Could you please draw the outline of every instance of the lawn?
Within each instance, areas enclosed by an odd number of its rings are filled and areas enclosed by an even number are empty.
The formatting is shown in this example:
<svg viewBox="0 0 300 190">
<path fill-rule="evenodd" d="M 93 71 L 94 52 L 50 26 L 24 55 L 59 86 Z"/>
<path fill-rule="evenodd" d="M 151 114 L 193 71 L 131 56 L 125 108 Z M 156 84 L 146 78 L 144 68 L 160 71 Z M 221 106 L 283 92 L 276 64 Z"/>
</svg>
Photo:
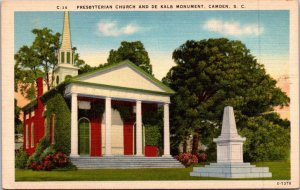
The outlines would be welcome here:
<svg viewBox="0 0 300 190">
<path fill-rule="evenodd" d="M 100 169 L 86 170 L 82 169 L 73 171 L 40 171 L 24 170 L 16 169 L 16 181 L 107 181 L 138 180 L 212 180 L 216 179 L 225 180 L 221 178 L 199 177 L 190 177 L 188 173 L 192 171 L 192 167 L 188 168 L 160 169 Z M 273 175 L 273 178 L 264 178 L 267 180 L 286 180 L 290 179 L 290 162 L 264 162 L 262 163 L 252 163 L 258 166 L 265 166 L 269 167 Z"/>
</svg>

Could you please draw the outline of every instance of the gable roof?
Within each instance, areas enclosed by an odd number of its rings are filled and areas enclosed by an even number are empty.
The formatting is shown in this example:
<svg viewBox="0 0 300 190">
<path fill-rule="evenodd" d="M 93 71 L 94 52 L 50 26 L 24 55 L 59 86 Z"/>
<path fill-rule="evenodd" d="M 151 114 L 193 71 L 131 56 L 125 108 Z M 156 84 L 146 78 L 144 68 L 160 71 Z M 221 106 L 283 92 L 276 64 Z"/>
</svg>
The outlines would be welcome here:
<svg viewBox="0 0 300 190">
<path fill-rule="evenodd" d="M 76 76 L 72 78 L 71 83 L 85 83 L 99 85 L 125 89 L 146 91 L 159 92 L 165 94 L 171 94 L 175 93 L 173 90 L 154 77 L 150 74 L 145 71 L 128 60 L 126 60 L 115 64 L 109 65 L 102 68 L 86 73 Z M 126 70 L 130 69 L 131 74 L 135 74 L 138 80 L 145 82 L 142 86 L 138 86 L 134 85 L 139 81 L 131 81 L 125 77 L 118 74 L 117 77 L 123 77 L 124 81 L 115 79 L 104 78 L 106 77 L 110 77 L 115 71 L 117 75 L 117 70 Z M 124 82 L 127 83 L 132 83 L 131 86 L 125 85 L 124 86 Z M 98 81 L 89 80 L 94 77 Z M 147 89 L 144 85 L 150 87 L 154 89 Z M 102 80 L 105 79 L 106 82 Z M 102 78 L 98 78 L 102 76 Z M 118 83 L 122 83 L 121 85 Z"/>
<path fill-rule="evenodd" d="M 104 87 L 108 87 L 120 89 L 126 89 L 135 91 L 139 91 L 149 93 L 162 94 L 166 94 L 170 95 L 175 93 L 173 90 L 154 77 L 150 74 L 146 72 L 142 69 L 130 61 L 126 60 L 115 64 L 105 66 L 99 69 L 89 72 L 88 72 L 75 76 L 68 80 L 63 82 L 57 86 L 44 93 L 41 97 L 42 100 L 45 100 L 52 96 L 54 92 L 60 92 L 64 89 L 66 85 L 67 85 L 71 83 L 84 84 L 90 85 L 88 84 L 95 85 Z M 104 73 L 111 70 L 121 67 L 123 66 L 128 66 L 141 75 L 163 90 L 161 91 L 154 91 L 142 89 L 116 86 L 98 83 L 84 82 L 80 80 L 83 78 L 87 78 L 94 75 Z M 37 103 L 36 98 L 22 108 L 23 112 L 30 109 L 36 105 Z"/>
</svg>

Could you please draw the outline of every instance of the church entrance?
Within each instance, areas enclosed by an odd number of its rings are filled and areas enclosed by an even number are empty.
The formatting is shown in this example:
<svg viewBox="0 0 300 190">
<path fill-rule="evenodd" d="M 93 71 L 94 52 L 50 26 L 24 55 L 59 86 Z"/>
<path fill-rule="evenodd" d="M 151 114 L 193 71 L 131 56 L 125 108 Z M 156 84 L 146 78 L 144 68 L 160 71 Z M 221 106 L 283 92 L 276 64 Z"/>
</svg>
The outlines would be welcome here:
<svg viewBox="0 0 300 190">
<path fill-rule="evenodd" d="M 78 137 L 79 143 L 79 154 L 82 155 L 89 155 L 90 149 L 90 123 L 88 119 L 86 118 L 81 118 L 79 121 L 79 139 Z"/>
<path fill-rule="evenodd" d="M 119 111 L 112 109 L 111 114 L 111 138 L 111 154 L 114 155 L 124 155 L 124 125 L 120 115 Z M 105 112 L 104 112 L 101 126 L 102 144 L 102 152 L 105 152 Z"/>
</svg>

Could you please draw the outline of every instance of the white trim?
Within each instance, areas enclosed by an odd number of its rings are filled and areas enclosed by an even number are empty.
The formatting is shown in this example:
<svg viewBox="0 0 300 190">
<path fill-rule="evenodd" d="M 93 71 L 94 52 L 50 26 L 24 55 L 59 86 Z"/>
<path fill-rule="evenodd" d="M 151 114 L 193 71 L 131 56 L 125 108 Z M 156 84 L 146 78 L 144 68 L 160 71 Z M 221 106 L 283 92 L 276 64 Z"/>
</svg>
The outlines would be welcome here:
<svg viewBox="0 0 300 190">
<path fill-rule="evenodd" d="M 112 112 L 111 103 L 111 99 L 110 97 L 106 97 L 105 100 L 105 156 L 111 156 L 111 126 Z"/>
<path fill-rule="evenodd" d="M 87 121 L 88 119 L 89 125 L 89 154 L 87 155 L 91 155 L 91 124 L 90 120 L 86 117 L 81 117 L 78 121 L 78 136 L 79 134 L 79 128 L 80 120 L 86 119 Z M 80 145 L 79 144 L 79 140 L 78 141 L 78 148 Z M 79 139 L 79 136 L 78 138 Z M 79 154 L 80 156 L 80 153 Z"/>
<path fill-rule="evenodd" d="M 143 155 L 142 146 L 142 113 L 141 115 L 142 111 L 142 102 L 139 100 L 137 100 L 136 103 L 136 154 L 137 156 L 141 156 Z"/>
<path fill-rule="evenodd" d="M 171 156 L 170 153 L 170 136 L 169 119 L 169 104 L 165 103 L 164 106 L 164 114 L 163 118 L 164 126 L 164 155 L 162 156 L 166 157 L 170 157 Z"/>
<path fill-rule="evenodd" d="M 71 152 L 70 156 L 73 157 L 78 157 L 78 123 L 77 124 L 78 119 L 78 115 L 77 94 L 75 93 L 74 92 L 71 96 Z"/>
<path fill-rule="evenodd" d="M 108 87 L 94 86 L 87 85 L 81 84 L 76 84 L 72 83 L 67 86 L 65 91 L 65 95 L 67 96 L 73 93 L 80 94 L 84 96 L 94 96 L 102 98 L 109 97 L 113 98 L 111 99 L 116 99 L 132 101 L 140 100 L 144 102 L 168 103 L 170 103 L 170 95 L 153 94 L 145 92 L 129 91 L 131 90 L 123 89 L 112 89 Z"/>
</svg>

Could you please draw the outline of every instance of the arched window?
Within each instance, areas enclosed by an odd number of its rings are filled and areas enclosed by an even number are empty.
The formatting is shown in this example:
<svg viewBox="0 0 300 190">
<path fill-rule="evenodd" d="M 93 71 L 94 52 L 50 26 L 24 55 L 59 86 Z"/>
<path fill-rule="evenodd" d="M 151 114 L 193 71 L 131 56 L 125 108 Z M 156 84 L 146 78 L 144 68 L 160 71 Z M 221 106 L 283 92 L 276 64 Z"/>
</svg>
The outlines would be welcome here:
<svg viewBox="0 0 300 190">
<path fill-rule="evenodd" d="M 65 62 L 64 58 L 65 60 L 65 53 L 63 52 L 61 52 L 61 63 L 64 63 Z"/>
<path fill-rule="evenodd" d="M 35 147 L 34 146 L 34 123 L 32 123 L 31 128 L 31 148 Z"/>
<path fill-rule="evenodd" d="M 90 154 L 90 121 L 86 118 L 80 118 L 78 122 L 79 134 L 78 132 L 79 140 L 79 147 L 78 145 L 79 150 L 79 154 L 82 155 L 86 155 Z"/>
<path fill-rule="evenodd" d="M 70 52 L 67 52 L 67 63 L 70 64 Z"/>
</svg>

